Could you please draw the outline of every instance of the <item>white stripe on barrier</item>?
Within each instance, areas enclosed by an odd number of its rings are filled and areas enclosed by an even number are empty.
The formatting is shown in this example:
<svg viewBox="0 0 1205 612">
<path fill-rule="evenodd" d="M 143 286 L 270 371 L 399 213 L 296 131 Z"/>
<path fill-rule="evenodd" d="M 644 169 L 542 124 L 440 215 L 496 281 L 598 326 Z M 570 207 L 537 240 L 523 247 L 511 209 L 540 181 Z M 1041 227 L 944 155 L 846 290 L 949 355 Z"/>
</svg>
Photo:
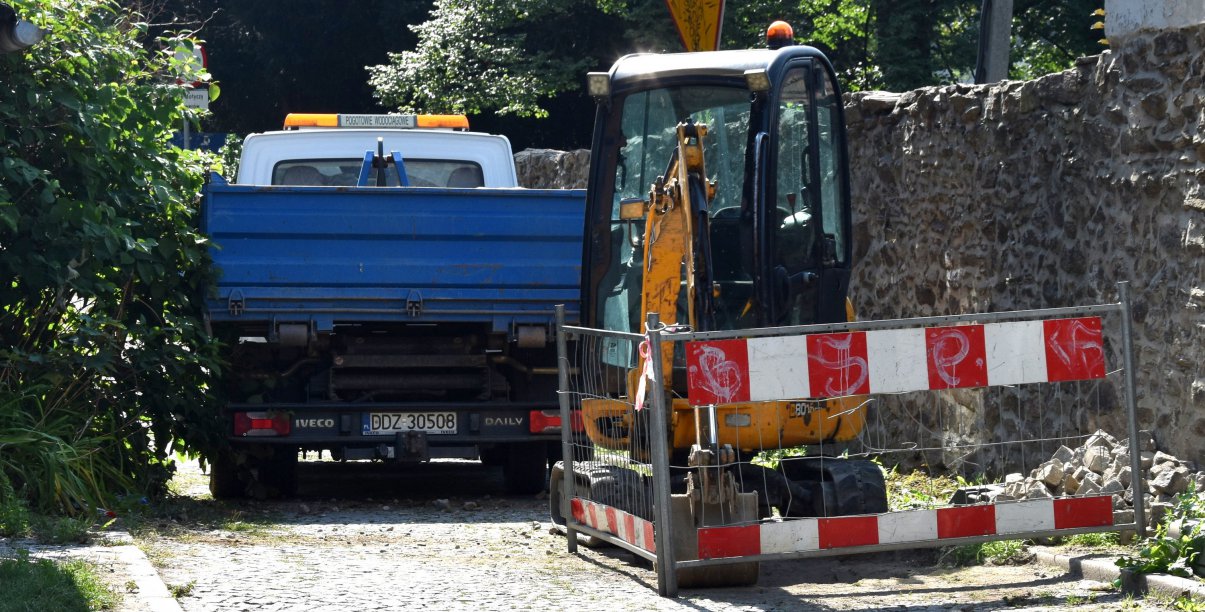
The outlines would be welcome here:
<svg viewBox="0 0 1205 612">
<path fill-rule="evenodd" d="M 1023 501 L 1015 503 L 998 505 L 996 509 L 996 532 L 1002 534 L 1052 530 L 1056 528 L 1054 517 L 1054 499 L 1049 499 Z"/>
<path fill-rule="evenodd" d="M 938 539 L 937 520 L 936 510 L 912 510 L 880 515 L 878 519 L 878 542 L 882 544 L 930 540 Z"/>
<path fill-rule="evenodd" d="M 1100 317 L 887 330 L 688 342 L 686 348 L 688 367 L 688 397 L 692 405 L 842 396 L 1092 379 L 1105 377 Z"/>
<path fill-rule="evenodd" d="M 748 345 L 750 400 L 761 401 L 783 398 L 808 397 L 810 392 L 808 382 L 808 360 L 795 357 L 807 354 L 806 343 L 806 336 L 782 336 L 749 339 Z"/>
<path fill-rule="evenodd" d="M 1032 351 L 1030 347 L 1043 345 L 1043 326 L 1041 321 L 1022 321 L 988 325 L 985 330 L 989 384 L 995 386 L 1023 384 L 1045 377 L 1047 369 L 1045 351 Z"/>
<path fill-rule="evenodd" d="M 867 333 L 867 353 L 875 357 L 870 370 L 870 388 L 873 393 L 893 393 L 913 390 L 927 387 L 928 381 L 927 370 L 918 366 L 926 361 L 923 329 L 901 329 L 872 331 Z"/>
<path fill-rule="evenodd" d="M 761 526 L 760 535 L 760 547 L 763 554 L 787 553 L 799 550 L 814 550 L 819 549 L 818 519 L 799 519 L 795 520 L 772 523 L 767 523 Z"/>
</svg>

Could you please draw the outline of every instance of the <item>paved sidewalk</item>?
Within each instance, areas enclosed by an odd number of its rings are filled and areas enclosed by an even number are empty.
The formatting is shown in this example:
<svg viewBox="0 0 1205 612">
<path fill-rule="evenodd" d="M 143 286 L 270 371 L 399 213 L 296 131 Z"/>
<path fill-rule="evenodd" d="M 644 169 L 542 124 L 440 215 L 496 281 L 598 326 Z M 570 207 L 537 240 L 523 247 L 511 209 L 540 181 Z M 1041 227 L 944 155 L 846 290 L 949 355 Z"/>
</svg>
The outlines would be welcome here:
<svg viewBox="0 0 1205 612">
<path fill-rule="evenodd" d="M 20 550 L 27 550 L 33 558 L 65 559 L 80 559 L 88 561 L 98 568 L 99 577 L 123 597 L 118 612 L 181 612 L 181 606 L 172 596 L 153 566 L 127 532 L 106 532 L 97 535 L 97 541 L 89 545 L 46 545 L 27 540 L 14 540 L 0 537 L 0 558 L 12 557 Z"/>
</svg>

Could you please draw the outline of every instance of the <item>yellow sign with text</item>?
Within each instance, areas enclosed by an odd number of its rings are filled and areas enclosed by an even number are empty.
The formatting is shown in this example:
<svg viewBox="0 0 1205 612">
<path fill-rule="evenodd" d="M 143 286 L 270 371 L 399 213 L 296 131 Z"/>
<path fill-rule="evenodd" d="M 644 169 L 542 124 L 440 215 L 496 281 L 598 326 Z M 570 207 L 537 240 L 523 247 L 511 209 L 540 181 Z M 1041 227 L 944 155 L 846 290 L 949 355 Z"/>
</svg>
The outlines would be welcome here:
<svg viewBox="0 0 1205 612">
<path fill-rule="evenodd" d="M 724 10 L 725 0 L 664 0 L 670 12 L 682 41 L 687 51 L 718 51 Z"/>
</svg>

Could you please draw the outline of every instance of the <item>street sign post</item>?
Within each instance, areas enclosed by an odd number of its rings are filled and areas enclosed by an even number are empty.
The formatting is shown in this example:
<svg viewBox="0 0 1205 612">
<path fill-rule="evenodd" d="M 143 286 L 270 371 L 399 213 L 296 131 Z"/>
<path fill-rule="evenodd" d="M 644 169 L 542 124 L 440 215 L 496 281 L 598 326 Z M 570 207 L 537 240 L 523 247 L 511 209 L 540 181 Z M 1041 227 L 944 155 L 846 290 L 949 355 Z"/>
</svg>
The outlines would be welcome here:
<svg viewBox="0 0 1205 612">
<path fill-rule="evenodd" d="M 687 52 L 718 50 L 725 4 L 725 0 L 664 0 Z"/>
</svg>

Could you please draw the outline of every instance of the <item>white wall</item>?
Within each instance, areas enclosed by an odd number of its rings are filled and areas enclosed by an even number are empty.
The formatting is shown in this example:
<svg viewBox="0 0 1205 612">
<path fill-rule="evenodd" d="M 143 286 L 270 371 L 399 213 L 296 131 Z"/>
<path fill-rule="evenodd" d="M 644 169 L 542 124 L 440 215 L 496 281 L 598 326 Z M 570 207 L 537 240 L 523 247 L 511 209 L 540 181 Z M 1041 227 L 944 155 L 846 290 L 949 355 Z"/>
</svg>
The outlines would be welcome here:
<svg viewBox="0 0 1205 612">
<path fill-rule="evenodd" d="M 1105 0 L 1105 35 L 1111 39 L 1120 40 L 1139 30 L 1179 28 L 1205 22 L 1205 0 Z"/>
</svg>

